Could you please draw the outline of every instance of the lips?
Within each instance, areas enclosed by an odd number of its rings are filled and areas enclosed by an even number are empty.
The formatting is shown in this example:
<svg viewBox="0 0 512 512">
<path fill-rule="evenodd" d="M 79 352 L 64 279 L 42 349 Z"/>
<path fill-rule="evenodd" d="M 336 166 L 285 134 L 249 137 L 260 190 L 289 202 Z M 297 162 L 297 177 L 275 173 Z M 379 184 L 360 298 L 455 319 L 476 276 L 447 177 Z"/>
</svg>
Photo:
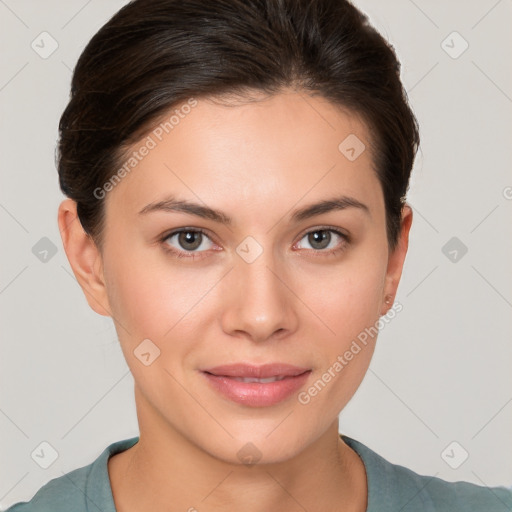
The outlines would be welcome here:
<svg viewBox="0 0 512 512">
<path fill-rule="evenodd" d="M 288 398 L 303 386 L 311 373 L 311 369 L 291 365 L 283 363 L 275 363 L 258 366 L 240 363 L 236 364 L 217 366 L 201 371 L 212 388 L 228 399 L 237 403 L 253 407 L 262 407 L 274 405 Z"/>
</svg>

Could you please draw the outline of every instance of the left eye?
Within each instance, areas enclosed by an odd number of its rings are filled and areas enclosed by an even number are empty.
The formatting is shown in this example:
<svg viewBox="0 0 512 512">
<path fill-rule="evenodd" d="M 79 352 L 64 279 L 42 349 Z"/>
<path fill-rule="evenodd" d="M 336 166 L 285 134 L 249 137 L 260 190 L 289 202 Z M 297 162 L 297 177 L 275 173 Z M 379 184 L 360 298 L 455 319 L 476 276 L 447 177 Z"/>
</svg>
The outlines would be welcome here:
<svg viewBox="0 0 512 512">
<path fill-rule="evenodd" d="M 333 229 L 316 229 L 305 234 L 301 240 L 306 239 L 308 243 L 312 246 L 311 248 L 318 251 L 322 251 L 326 249 L 335 249 L 340 243 L 339 239 L 341 239 L 341 244 L 347 240 L 347 236 Z M 334 243 L 334 245 L 330 245 L 332 241 L 336 242 L 337 238 L 339 243 Z"/>
</svg>

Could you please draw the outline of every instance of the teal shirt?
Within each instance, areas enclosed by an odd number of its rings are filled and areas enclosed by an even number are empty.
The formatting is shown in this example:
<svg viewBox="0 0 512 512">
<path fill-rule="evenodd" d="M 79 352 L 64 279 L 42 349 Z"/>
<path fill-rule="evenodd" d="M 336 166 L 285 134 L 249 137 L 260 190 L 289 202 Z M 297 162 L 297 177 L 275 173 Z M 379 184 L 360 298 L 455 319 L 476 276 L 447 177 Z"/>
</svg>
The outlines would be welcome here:
<svg viewBox="0 0 512 512">
<path fill-rule="evenodd" d="M 366 469 L 368 486 L 368 501 L 367 512 L 501 512 L 512 511 L 512 487 L 485 487 L 465 482 L 450 483 L 436 477 L 420 475 L 402 466 L 391 463 L 363 444 L 342 434 L 342 439 L 360 455 Z M 6 512 L 116 512 L 108 474 L 107 461 L 110 456 L 128 449 L 139 441 L 139 436 L 110 444 L 93 463 L 67 473 L 50 481 L 41 488 L 29 502 L 20 502 L 11 506 Z"/>
</svg>

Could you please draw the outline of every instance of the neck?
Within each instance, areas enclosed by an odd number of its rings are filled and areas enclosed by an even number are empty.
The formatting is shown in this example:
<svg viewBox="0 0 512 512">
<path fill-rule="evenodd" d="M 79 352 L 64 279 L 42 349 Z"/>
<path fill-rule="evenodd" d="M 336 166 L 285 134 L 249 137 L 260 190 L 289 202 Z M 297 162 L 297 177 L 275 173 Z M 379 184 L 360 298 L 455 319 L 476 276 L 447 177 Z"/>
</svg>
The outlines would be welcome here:
<svg viewBox="0 0 512 512">
<path fill-rule="evenodd" d="M 163 429 L 163 419 L 154 417 L 152 421 L 140 421 L 143 416 L 147 420 L 151 416 L 139 414 L 140 440 L 130 449 L 109 458 L 108 469 L 117 512 L 168 511 L 171 504 L 173 510 L 198 511 L 204 510 L 228 512 L 242 510 L 249 512 L 258 512 L 272 510 L 292 510 L 352 512 L 365 512 L 367 504 L 367 486 L 364 466 L 358 455 L 339 437 L 337 419 L 323 435 L 298 454 L 284 461 L 270 464 L 233 464 L 222 460 L 206 452 L 166 423 Z"/>
</svg>

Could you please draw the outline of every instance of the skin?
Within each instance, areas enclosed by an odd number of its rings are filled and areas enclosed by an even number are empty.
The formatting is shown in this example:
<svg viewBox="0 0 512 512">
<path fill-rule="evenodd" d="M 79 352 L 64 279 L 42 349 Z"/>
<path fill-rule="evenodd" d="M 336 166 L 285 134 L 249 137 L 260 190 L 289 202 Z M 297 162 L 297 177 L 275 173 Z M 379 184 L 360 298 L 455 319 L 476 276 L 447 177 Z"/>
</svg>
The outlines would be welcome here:
<svg viewBox="0 0 512 512">
<path fill-rule="evenodd" d="M 272 407 L 250 407 L 232 402 L 212 389 L 197 369 L 235 362 L 253 363 L 284 362 L 313 369 L 303 389 L 309 388 L 350 346 L 359 333 L 374 325 L 393 303 L 407 250 L 412 210 L 404 206 L 399 244 L 393 252 L 388 249 L 383 192 L 374 170 L 369 131 L 360 118 L 336 107 L 324 99 L 289 90 L 256 102 L 238 102 L 228 106 L 204 98 L 106 197 L 104 244 L 101 251 L 84 232 L 76 216 L 76 203 L 68 198 L 59 207 L 58 220 L 66 255 L 93 311 L 113 318 L 123 352 L 134 378 L 140 440 L 134 447 L 110 458 L 108 466 L 116 507 L 121 512 L 178 510 L 221 511 L 366 511 L 367 483 L 363 461 L 338 435 L 338 416 L 358 388 L 368 368 L 375 345 L 376 336 L 306 405 L 299 403 L 296 394 Z M 145 206 L 170 194 L 221 210 L 234 219 L 230 226 L 182 212 L 137 213 Z M 289 222 L 293 210 L 343 193 L 368 206 L 368 212 L 354 207 L 331 211 L 296 223 Z M 177 257 L 163 250 L 167 246 L 189 255 L 176 236 L 160 242 L 160 237 L 178 228 L 203 228 L 208 235 L 194 252 L 203 258 Z M 349 161 L 337 147 L 350 134 L 355 134 L 367 147 L 355 161 Z M 254 262 L 248 264 L 235 250 L 248 235 L 254 238 L 264 251 Z M 160 350 L 160 356 L 146 367 L 133 353 L 143 339 L 150 339 Z M 350 235 L 348 243 L 332 232 L 327 249 L 307 235 L 326 226 Z M 261 459 L 251 467 L 242 463 L 236 452 L 250 442 L 261 452 Z M 325 254 L 330 248 L 342 248 L 334 255 Z"/>
</svg>

